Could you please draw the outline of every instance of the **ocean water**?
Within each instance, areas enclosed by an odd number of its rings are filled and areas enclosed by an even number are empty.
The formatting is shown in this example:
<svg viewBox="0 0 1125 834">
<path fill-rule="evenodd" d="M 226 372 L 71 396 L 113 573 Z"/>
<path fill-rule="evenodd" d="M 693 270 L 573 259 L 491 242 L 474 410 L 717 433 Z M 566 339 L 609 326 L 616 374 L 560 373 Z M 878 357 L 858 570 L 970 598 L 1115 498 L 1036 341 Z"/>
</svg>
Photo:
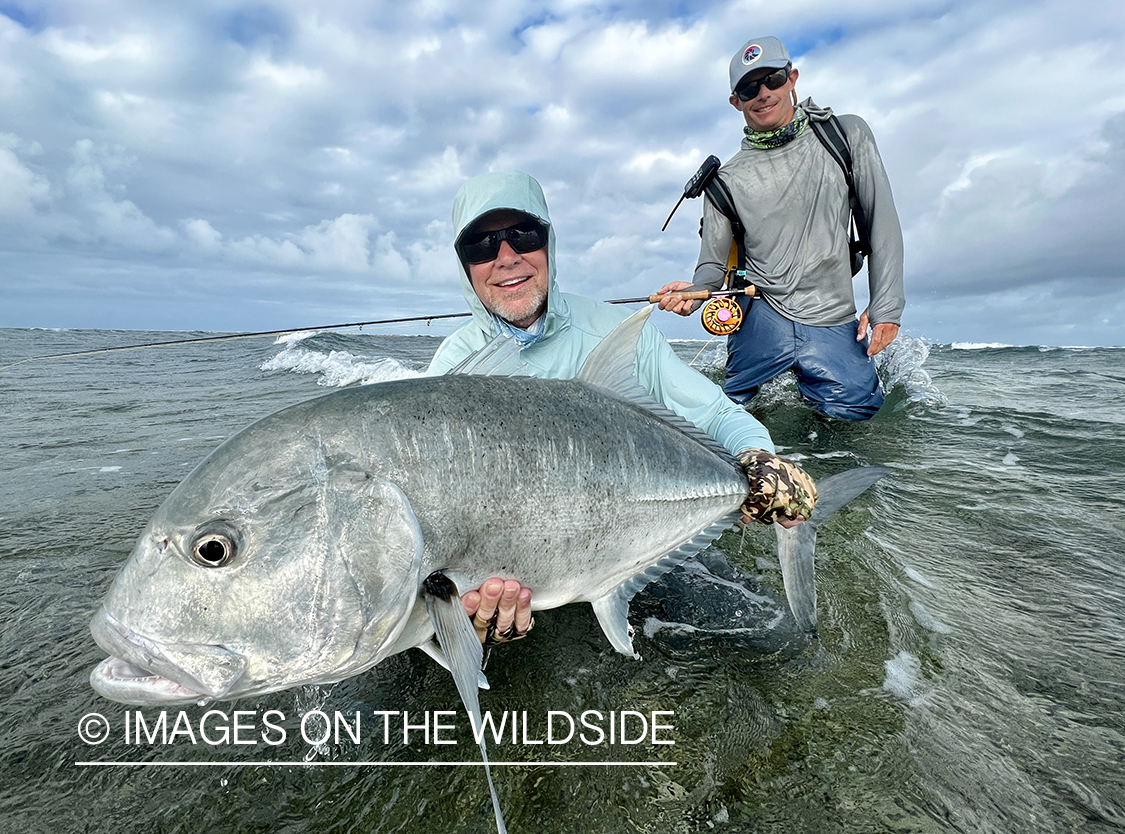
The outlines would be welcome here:
<svg viewBox="0 0 1125 834">
<path fill-rule="evenodd" d="M 881 358 L 889 402 L 875 420 L 859 425 L 827 420 L 801 404 L 791 379 L 768 385 L 753 406 L 782 449 L 817 477 L 872 463 L 893 472 L 822 527 L 818 546 L 819 640 L 797 640 L 785 616 L 771 532 L 755 529 L 727 534 L 705 560 L 720 577 L 695 605 L 686 603 L 692 572 L 639 596 L 632 609 L 640 662 L 613 652 L 586 605 L 540 613 L 530 639 L 491 652 L 483 709 L 521 719 L 521 733 L 489 746 L 501 803 L 512 832 L 1113 832 L 1125 825 L 1125 350 L 933 344 L 904 337 Z M 403 378 L 421 372 L 439 341 L 436 337 L 320 333 L 29 362 L 0 370 L 0 704 L 0 830 L 18 832 L 472 832 L 493 830 L 491 807 L 476 748 L 463 721 L 431 738 L 416 728 L 404 744 L 400 715 L 413 724 L 461 706 L 449 675 L 418 651 L 405 653 L 356 678 L 237 702 L 167 710 L 126 708 L 95 695 L 87 676 L 104 655 L 89 636 L 88 621 L 151 514 L 183 476 L 225 438 L 258 417 L 336 387 Z M 32 356 L 175 338 L 186 334 L 91 331 L 0 330 L 0 367 Z M 638 742 L 544 744 L 549 712 L 624 719 L 628 740 L 640 739 L 640 721 L 662 724 Z M 680 342 L 676 351 L 717 378 L 723 361 L 719 343 Z M 322 716 L 353 722 L 322 741 Z"/>
</svg>

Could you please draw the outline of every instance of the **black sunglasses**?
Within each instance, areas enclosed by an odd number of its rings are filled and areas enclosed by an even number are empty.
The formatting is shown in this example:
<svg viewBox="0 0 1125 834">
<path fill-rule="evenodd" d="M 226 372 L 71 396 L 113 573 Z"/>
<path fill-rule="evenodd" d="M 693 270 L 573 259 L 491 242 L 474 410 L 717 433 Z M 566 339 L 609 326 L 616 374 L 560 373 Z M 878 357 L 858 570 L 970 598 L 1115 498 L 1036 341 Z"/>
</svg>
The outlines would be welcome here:
<svg viewBox="0 0 1125 834">
<path fill-rule="evenodd" d="M 517 254 L 524 254 L 544 248 L 547 244 L 549 227 L 532 218 L 509 227 L 504 229 L 467 235 L 457 242 L 456 249 L 462 260 L 469 264 L 478 264 L 493 261 L 498 257 L 501 243 L 506 240 Z"/>
<path fill-rule="evenodd" d="M 780 89 L 788 80 L 791 72 L 791 64 L 787 64 L 784 68 L 775 71 L 765 76 L 749 81 L 741 82 L 734 94 L 743 102 L 750 101 L 757 97 L 763 84 L 770 90 Z"/>
</svg>

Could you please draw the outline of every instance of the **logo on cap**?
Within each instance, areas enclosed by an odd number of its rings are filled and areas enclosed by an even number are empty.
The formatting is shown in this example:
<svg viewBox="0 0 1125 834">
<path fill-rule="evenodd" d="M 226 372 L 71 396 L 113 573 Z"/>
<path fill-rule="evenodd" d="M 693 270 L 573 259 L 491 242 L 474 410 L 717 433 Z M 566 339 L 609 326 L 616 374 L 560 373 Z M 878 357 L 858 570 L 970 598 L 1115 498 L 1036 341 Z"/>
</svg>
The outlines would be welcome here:
<svg viewBox="0 0 1125 834">
<path fill-rule="evenodd" d="M 753 63 L 761 57 L 763 51 L 761 46 L 756 44 L 751 44 L 745 49 L 742 59 L 743 65 L 749 65 Z"/>
</svg>

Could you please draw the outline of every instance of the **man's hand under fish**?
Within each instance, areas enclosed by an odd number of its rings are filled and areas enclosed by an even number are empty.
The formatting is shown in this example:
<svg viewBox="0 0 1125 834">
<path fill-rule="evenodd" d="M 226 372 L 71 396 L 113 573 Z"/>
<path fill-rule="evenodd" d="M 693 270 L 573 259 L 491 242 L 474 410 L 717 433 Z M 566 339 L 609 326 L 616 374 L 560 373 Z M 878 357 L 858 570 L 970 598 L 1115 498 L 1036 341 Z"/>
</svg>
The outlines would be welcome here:
<svg viewBox="0 0 1125 834">
<path fill-rule="evenodd" d="M 468 592 L 461 597 L 462 603 L 483 645 L 494 645 L 519 639 L 527 635 L 534 623 L 531 613 L 531 589 L 524 587 L 515 579 L 503 580 L 497 576 L 485 581 L 478 590 Z"/>
<path fill-rule="evenodd" d="M 751 490 L 743 509 L 742 523 L 776 523 L 786 528 L 793 528 L 808 519 L 816 502 L 817 496 L 815 484 L 802 470 L 790 461 L 760 450 L 749 450 L 740 457 L 750 478 Z M 476 591 L 467 592 L 460 598 L 483 645 L 495 645 L 520 639 L 529 633 L 534 623 L 531 613 L 532 589 L 523 586 L 518 580 L 492 577 Z"/>
</svg>

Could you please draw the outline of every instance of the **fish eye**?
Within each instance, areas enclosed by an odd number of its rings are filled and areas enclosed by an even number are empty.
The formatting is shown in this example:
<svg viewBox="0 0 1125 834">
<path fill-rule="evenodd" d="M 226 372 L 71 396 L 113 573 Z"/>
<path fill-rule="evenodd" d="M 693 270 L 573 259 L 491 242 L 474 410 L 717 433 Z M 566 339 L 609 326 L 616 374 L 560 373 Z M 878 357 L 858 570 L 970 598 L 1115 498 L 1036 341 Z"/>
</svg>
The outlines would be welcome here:
<svg viewBox="0 0 1125 834">
<path fill-rule="evenodd" d="M 219 567 L 229 564 L 236 554 L 237 549 L 233 537 L 223 532 L 212 531 L 201 534 L 194 541 L 192 547 L 192 557 L 199 564 L 206 567 Z"/>
</svg>

